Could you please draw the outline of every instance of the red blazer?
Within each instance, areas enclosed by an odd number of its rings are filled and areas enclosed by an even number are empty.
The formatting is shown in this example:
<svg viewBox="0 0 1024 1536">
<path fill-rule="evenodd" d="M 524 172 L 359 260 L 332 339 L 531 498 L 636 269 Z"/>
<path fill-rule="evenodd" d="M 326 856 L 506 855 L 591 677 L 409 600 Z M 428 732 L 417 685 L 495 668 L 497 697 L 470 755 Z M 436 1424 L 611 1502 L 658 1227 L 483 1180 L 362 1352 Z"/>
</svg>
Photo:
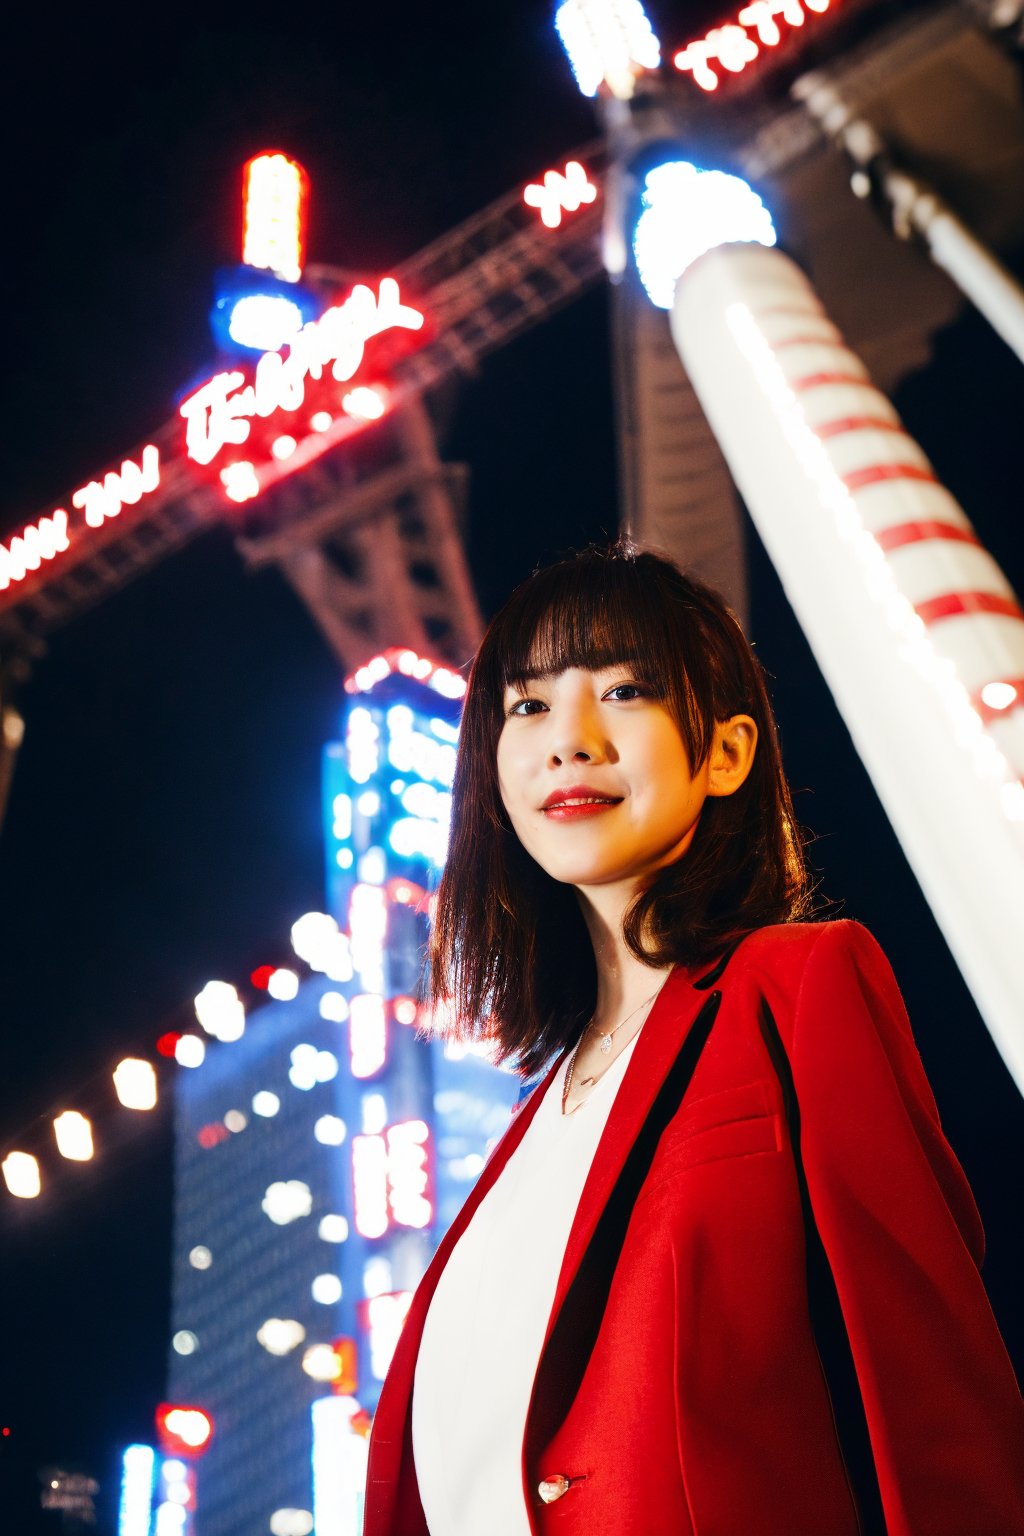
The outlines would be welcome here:
<svg viewBox="0 0 1024 1536">
<path fill-rule="evenodd" d="M 970 1187 L 945 1137 L 892 970 L 875 939 L 856 921 L 770 925 L 747 936 L 722 968 L 674 969 L 649 1015 L 614 1102 L 572 1225 L 522 1443 L 524 1496 L 533 1532 L 594 1536 L 852 1536 L 861 1529 L 810 1316 L 805 1221 L 793 1140 L 804 1168 L 804 1189 L 833 1277 L 868 1427 L 888 1536 L 1020 1536 L 1024 1531 L 1024 1406 L 981 1280 L 984 1234 Z M 454 1245 L 527 1129 L 557 1062 L 509 1125 L 417 1289 L 379 1403 L 371 1438 L 363 1536 L 428 1536 L 414 1469 L 410 1412 L 416 1356 L 430 1298 Z M 787 1060 L 798 1110 L 785 1092 Z"/>
</svg>

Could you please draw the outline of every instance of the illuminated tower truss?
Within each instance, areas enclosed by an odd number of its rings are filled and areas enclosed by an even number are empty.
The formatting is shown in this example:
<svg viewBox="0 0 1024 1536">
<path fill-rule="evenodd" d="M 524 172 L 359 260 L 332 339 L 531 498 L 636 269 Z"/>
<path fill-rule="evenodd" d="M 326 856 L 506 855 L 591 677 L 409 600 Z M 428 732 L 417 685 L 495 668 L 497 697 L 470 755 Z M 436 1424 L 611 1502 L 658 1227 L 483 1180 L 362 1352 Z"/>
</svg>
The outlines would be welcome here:
<svg viewBox="0 0 1024 1536">
<path fill-rule="evenodd" d="M 173 1319 L 170 1397 L 202 1409 L 215 1425 L 208 1449 L 195 1469 L 197 1530 L 203 1536 L 246 1536 L 309 1519 L 323 1536 L 358 1536 L 367 1428 L 413 1290 L 480 1170 L 489 1145 L 504 1128 L 520 1087 L 518 1077 L 495 1068 L 480 1049 L 445 1045 L 429 1028 L 418 1002 L 431 891 L 444 858 L 463 680 L 457 674 L 405 648 L 374 656 L 348 681 L 341 739 L 325 748 L 323 780 L 327 868 L 327 910 L 300 918 L 291 938 L 306 972 L 290 991 L 251 1013 L 241 1038 L 212 1044 L 199 1068 L 180 1071 L 177 1090 Z"/>
</svg>

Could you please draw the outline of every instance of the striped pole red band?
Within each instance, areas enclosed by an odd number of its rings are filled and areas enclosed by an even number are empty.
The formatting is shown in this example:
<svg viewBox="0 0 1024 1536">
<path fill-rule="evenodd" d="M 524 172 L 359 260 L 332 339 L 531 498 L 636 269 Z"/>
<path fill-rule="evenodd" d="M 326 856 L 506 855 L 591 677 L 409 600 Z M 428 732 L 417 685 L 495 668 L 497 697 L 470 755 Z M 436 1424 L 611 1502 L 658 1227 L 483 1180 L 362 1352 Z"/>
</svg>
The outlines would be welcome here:
<svg viewBox="0 0 1024 1536">
<path fill-rule="evenodd" d="M 915 604 L 915 612 L 927 625 L 952 616 L 987 613 L 1011 617 L 1024 622 L 1024 614 L 1015 598 L 983 591 L 967 591 L 941 594 L 920 604 Z"/>
<path fill-rule="evenodd" d="M 881 482 L 899 480 L 934 483 L 939 483 L 933 470 L 915 465 L 894 463 L 869 465 L 843 474 L 841 478 L 848 490 L 853 491 Z"/>
<path fill-rule="evenodd" d="M 876 430 L 904 434 L 904 429 L 902 423 L 878 417 L 866 416 L 853 416 L 842 418 L 837 418 L 828 422 L 814 425 L 812 430 L 823 441 L 842 435 L 864 430 Z"/>
<path fill-rule="evenodd" d="M 873 388 L 867 374 L 855 374 L 848 372 L 835 371 L 812 374 L 791 382 L 789 386 L 794 392 L 801 393 L 821 386 L 842 384 Z"/>
<path fill-rule="evenodd" d="M 772 350 L 776 351 L 795 346 L 834 346 L 841 343 L 842 339 L 838 334 L 827 337 L 813 335 L 795 335 L 772 343 Z"/>
<path fill-rule="evenodd" d="M 884 553 L 920 541 L 935 539 L 968 543 L 980 548 L 985 548 L 973 529 L 940 520 L 931 519 L 912 521 L 872 531 L 872 535 Z"/>
</svg>

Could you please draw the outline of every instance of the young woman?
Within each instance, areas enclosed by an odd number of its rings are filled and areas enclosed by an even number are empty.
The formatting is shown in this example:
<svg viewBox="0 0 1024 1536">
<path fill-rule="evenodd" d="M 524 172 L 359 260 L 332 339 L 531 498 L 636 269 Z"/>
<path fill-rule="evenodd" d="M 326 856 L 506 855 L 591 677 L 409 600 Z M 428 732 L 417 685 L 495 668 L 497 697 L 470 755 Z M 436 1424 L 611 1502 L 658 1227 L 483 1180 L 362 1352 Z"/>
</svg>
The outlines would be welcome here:
<svg viewBox="0 0 1024 1536">
<path fill-rule="evenodd" d="M 455 778 L 451 837 L 432 941 L 432 993 L 529 1076 L 546 1070 L 503 1136 L 416 1292 L 379 1404 L 371 1439 L 365 1536 L 840 1536 L 1019 1536 L 1024 1530 L 1024 1409 L 979 1273 L 985 1239 L 968 1183 L 944 1136 L 893 973 L 876 941 L 857 921 L 810 921 L 811 892 L 761 668 L 721 596 L 661 558 L 622 543 L 547 567 L 519 588 L 489 628 L 470 674 Z"/>
</svg>

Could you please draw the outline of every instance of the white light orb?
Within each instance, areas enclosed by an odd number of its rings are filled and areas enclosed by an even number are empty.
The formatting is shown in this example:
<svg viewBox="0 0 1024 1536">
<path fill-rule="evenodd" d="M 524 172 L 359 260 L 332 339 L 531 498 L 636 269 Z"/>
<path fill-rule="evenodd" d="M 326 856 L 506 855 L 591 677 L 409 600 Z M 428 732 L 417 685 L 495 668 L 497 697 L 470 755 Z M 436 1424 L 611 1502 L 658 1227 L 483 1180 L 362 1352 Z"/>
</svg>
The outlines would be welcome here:
<svg viewBox="0 0 1024 1536">
<path fill-rule="evenodd" d="M 204 1245 L 197 1245 L 192 1248 L 189 1254 L 189 1261 L 192 1267 L 202 1271 L 210 1268 L 213 1262 L 213 1256 L 210 1248 Z"/>
<path fill-rule="evenodd" d="M 337 1380 L 341 1373 L 342 1367 L 341 1362 L 332 1347 L 327 1344 L 318 1344 L 306 1349 L 302 1359 L 302 1369 L 313 1379 L 324 1383 Z"/>
<path fill-rule="evenodd" d="M 198 1336 L 190 1330 L 178 1330 L 172 1338 L 172 1347 L 177 1354 L 187 1356 L 195 1353 L 199 1346 Z"/>
<path fill-rule="evenodd" d="M 267 990 L 269 995 L 276 1000 L 288 1001 L 294 999 L 299 989 L 299 979 L 297 973 L 287 968 L 279 967 L 272 972 L 267 983 Z"/>
<path fill-rule="evenodd" d="M 261 1207 L 270 1220 L 277 1225 L 286 1225 L 293 1221 L 309 1215 L 312 1208 L 312 1195 L 308 1185 L 298 1180 L 273 1182 L 268 1188 L 261 1203 Z"/>
<path fill-rule="evenodd" d="M 293 1086 L 303 1091 L 310 1091 L 317 1084 L 317 1063 L 318 1051 L 313 1045 L 301 1044 L 291 1050 L 290 1057 L 289 1079 Z"/>
<path fill-rule="evenodd" d="M 208 982 L 194 1000 L 195 1013 L 199 1022 L 207 1033 L 225 1042 L 236 1041 L 245 1031 L 245 1010 L 236 988 L 228 982 L 213 980 Z"/>
<path fill-rule="evenodd" d="M 342 1023 L 348 1018 L 348 1003 L 341 993 L 333 991 L 328 991 L 321 997 L 319 1005 L 320 1016 L 326 1020 L 333 1022 Z"/>
<path fill-rule="evenodd" d="M 292 1508 L 282 1508 L 274 1511 L 270 1518 L 269 1527 L 272 1536 L 310 1536 L 314 1529 L 313 1515 L 308 1510 Z"/>
<path fill-rule="evenodd" d="M 315 1072 L 317 1082 L 324 1083 L 332 1080 L 337 1076 L 339 1065 L 337 1057 L 331 1052 L 327 1050 L 321 1050 L 317 1052 Z"/>
<path fill-rule="evenodd" d="M 268 1318 L 261 1326 L 256 1335 L 258 1341 L 269 1354 L 283 1358 L 305 1340 L 306 1332 L 302 1324 L 295 1319 Z"/>
<path fill-rule="evenodd" d="M 321 968 L 317 962 L 321 954 L 338 935 L 338 926 L 336 920 L 328 914 L 317 912 L 309 912 L 300 917 L 291 927 L 292 946 L 297 956 L 315 969 Z"/>
<path fill-rule="evenodd" d="M 347 1132 L 347 1126 L 342 1118 L 332 1115 L 323 1115 L 314 1123 L 314 1136 L 317 1141 L 326 1146 L 340 1146 L 344 1142 Z"/>
<path fill-rule="evenodd" d="M 188 1068 L 197 1068 L 202 1065 L 205 1058 L 206 1049 L 204 1041 L 197 1035 L 187 1033 L 181 1035 L 175 1045 L 175 1059 L 180 1066 Z"/>
<path fill-rule="evenodd" d="M 311 1293 L 315 1302 L 325 1305 L 331 1305 L 337 1303 L 342 1298 L 342 1282 L 338 1276 L 328 1273 L 324 1273 L 315 1277 L 311 1285 Z"/>
<path fill-rule="evenodd" d="M 254 1095 L 251 1106 L 254 1114 L 267 1118 L 275 1116 L 281 1108 L 279 1096 L 267 1090 L 261 1090 Z"/>
<path fill-rule="evenodd" d="M 318 1228 L 318 1235 L 323 1242 L 340 1243 L 347 1240 L 349 1233 L 349 1225 L 347 1219 L 343 1215 L 331 1213 L 321 1218 Z"/>
<path fill-rule="evenodd" d="M 388 1259 L 379 1255 L 367 1260 L 364 1266 L 363 1277 L 364 1295 L 368 1298 L 390 1293 L 394 1289 L 392 1268 Z"/>
<path fill-rule="evenodd" d="M 237 1134 L 246 1128 L 248 1121 L 244 1113 L 236 1109 L 231 1109 L 224 1114 L 223 1121 L 225 1127 L 231 1132 Z"/>
</svg>

